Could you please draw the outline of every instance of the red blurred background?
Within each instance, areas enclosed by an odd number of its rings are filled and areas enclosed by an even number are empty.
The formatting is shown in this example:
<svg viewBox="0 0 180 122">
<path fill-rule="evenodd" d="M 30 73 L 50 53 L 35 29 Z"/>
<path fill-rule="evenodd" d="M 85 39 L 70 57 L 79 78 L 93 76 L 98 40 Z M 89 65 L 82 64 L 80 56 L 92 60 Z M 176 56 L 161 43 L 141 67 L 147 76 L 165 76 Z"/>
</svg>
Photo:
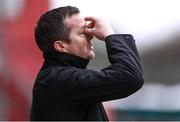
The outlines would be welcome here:
<svg viewBox="0 0 180 122">
<path fill-rule="evenodd" d="M 0 21 L 1 27 L 1 32 L 3 35 L 0 40 L 1 44 L 2 61 L 2 69 L 0 73 L 0 94 L 1 102 L 4 105 L 0 109 L 0 120 L 28 120 L 29 118 L 31 101 L 32 95 L 31 97 L 33 82 L 34 84 L 34 79 L 38 71 L 42 64 L 42 58 L 41 53 L 35 44 L 33 32 L 36 22 L 41 14 L 47 10 L 48 10 L 48 0 L 39 0 L 35 2 L 31 0 L 23 0 L 23 6 L 21 10 L 18 15 L 13 15 L 16 17 L 11 18 L 6 16 Z"/>
</svg>

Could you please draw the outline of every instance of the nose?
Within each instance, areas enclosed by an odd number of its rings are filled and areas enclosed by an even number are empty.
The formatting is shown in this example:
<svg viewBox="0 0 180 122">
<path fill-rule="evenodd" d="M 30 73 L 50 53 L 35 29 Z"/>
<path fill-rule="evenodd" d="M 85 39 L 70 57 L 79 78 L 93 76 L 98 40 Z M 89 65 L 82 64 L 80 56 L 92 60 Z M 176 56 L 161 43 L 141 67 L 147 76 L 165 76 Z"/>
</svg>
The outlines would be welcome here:
<svg viewBox="0 0 180 122">
<path fill-rule="evenodd" d="M 93 40 L 93 35 L 85 34 L 87 40 L 90 41 L 92 38 Z"/>
</svg>

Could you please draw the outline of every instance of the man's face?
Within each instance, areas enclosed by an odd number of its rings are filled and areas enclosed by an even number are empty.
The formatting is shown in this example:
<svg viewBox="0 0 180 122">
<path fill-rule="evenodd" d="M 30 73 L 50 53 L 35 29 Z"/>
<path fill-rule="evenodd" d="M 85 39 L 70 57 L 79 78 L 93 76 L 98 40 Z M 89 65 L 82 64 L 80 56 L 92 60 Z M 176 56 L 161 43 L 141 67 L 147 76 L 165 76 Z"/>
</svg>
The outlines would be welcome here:
<svg viewBox="0 0 180 122">
<path fill-rule="evenodd" d="M 67 52 L 73 55 L 88 59 L 93 59 L 95 56 L 95 54 L 93 50 L 93 46 L 91 42 L 91 40 L 93 37 L 92 35 L 88 35 L 84 33 L 84 29 L 86 26 L 86 22 L 82 16 L 79 15 L 81 14 L 76 14 L 74 15 L 70 16 L 72 17 L 67 17 L 65 20 L 65 22 L 70 29 L 70 36 L 69 34 L 70 43 L 68 43 L 66 44 L 66 48 Z"/>
</svg>

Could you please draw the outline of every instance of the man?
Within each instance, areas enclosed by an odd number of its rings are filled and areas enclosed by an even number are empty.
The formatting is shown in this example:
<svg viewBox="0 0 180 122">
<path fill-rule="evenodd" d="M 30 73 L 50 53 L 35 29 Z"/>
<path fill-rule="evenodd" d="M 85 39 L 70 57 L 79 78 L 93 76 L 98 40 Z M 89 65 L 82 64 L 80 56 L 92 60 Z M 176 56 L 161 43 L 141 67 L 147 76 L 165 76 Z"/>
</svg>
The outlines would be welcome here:
<svg viewBox="0 0 180 122">
<path fill-rule="evenodd" d="M 33 90 L 33 100 L 31 114 L 31 120 L 104 120 L 108 120 L 102 104 L 101 102 L 111 100 L 127 97 L 135 92 L 142 87 L 143 79 L 142 70 L 138 53 L 132 36 L 130 35 L 115 34 L 110 26 L 99 19 L 92 17 L 87 17 L 83 18 L 80 14 L 78 8 L 69 6 L 62 7 L 51 10 L 41 16 L 35 29 L 35 37 L 38 47 L 42 50 L 45 61 L 41 69 L 36 78 Z M 105 42 L 109 60 L 111 65 L 99 71 L 87 69 L 86 67 L 90 59 L 94 58 L 93 46 L 90 40 L 95 37 Z"/>
</svg>

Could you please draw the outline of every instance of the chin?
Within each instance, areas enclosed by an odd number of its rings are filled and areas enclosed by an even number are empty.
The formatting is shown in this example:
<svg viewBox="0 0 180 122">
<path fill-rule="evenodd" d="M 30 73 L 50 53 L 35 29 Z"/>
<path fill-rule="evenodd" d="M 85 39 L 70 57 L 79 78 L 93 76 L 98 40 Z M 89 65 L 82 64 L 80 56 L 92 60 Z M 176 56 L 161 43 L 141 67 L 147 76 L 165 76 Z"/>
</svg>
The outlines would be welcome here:
<svg viewBox="0 0 180 122">
<path fill-rule="evenodd" d="M 87 59 L 91 60 L 91 59 L 95 58 L 95 54 L 96 53 L 92 52 L 88 55 Z"/>
</svg>

